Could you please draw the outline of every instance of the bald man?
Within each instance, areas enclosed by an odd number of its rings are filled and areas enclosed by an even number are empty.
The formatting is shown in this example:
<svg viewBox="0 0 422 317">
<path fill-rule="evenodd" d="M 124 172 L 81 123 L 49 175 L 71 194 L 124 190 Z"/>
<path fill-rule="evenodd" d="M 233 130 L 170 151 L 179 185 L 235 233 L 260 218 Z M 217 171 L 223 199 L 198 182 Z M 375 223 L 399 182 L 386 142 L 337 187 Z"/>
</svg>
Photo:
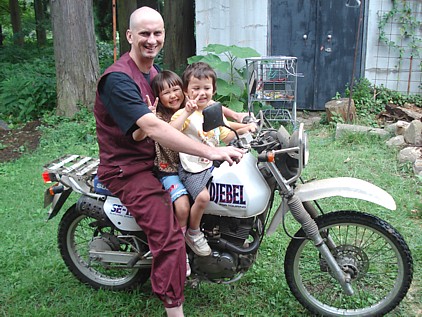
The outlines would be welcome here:
<svg viewBox="0 0 422 317">
<path fill-rule="evenodd" d="M 156 11 L 148 7 L 141 7 L 132 13 L 126 36 L 131 46 L 130 52 L 125 54 L 104 72 L 98 83 L 94 112 L 96 123 L 100 162 L 98 173 L 99 180 L 125 205 L 147 236 L 150 249 L 153 255 L 151 275 L 152 291 L 162 300 L 168 317 L 178 317 L 183 316 L 184 289 L 186 266 L 185 240 L 174 214 L 169 193 L 165 191 L 153 172 L 155 151 L 154 140 L 173 150 L 207 158 L 211 160 L 225 160 L 232 164 L 240 159 L 243 153 L 239 150 L 232 147 L 213 147 L 194 141 L 155 116 L 145 103 L 147 94 L 153 101 L 155 97 L 150 86 L 150 82 L 160 70 L 153 62 L 164 45 L 165 34 L 163 17 Z M 144 136 L 140 141 L 135 141 L 131 134 L 136 130 L 140 130 Z"/>
</svg>

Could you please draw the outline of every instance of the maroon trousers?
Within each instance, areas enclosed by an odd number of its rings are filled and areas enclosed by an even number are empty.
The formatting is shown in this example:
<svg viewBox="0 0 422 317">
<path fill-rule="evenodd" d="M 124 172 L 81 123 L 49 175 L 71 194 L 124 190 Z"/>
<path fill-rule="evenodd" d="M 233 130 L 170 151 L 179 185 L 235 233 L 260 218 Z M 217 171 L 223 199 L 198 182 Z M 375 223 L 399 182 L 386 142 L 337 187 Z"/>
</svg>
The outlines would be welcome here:
<svg viewBox="0 0 422 317">
<path fill-rule="evenodd" d="M 186 254 L 184 237 L 174 213 L 169 193 L 163 189 L 162 185 L 152 172 L 152 166 L 147 161 L 135 165 L 107 168 L 101 165 L 98 170 L 99 179 L 112 193 L 116 195 L 127 208 L 147 236 L 149 246 L 153 256 L 151 278 L 152 290 L 163 302 L 165 307 L 170 308 L 180 306 L 184 300 L 184 286 L 186 275 Z"/>
</svg>

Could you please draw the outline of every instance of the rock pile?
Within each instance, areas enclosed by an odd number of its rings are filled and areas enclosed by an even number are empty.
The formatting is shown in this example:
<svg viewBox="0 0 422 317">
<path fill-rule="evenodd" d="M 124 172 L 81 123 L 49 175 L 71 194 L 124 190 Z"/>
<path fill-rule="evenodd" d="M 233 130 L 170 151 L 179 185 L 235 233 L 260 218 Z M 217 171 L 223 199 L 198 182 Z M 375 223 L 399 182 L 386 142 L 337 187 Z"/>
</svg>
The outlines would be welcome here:
<svg viewBox="0 0 422 317">
<path fill-rule="evenodd" d="M 385 130 L 396 135 L 387 141 L 387 145 L 391 147 L 395 147 L 400 149 L 398 156 L 398 160 L 402 163 L 407 162 L 411 162 L 413 165 L 413 170 L 416 175 L 422 176 L 422 121 L 418 120 L 414 120 L 410 122 L 404 121 L 397 121 L 396 123 L 386 126 Z"/>
<path fill-rule="evenodd" d="M 385 128 L 375 128 L 350 124 L 345 124 L 337 123 L 336 128 L 336 139 L 346 132 L 363 133 L 373 133 L 381 136 L 388 137 L 392 134 L 395 135 L 387 141 L 387 145 L 399 149 L 398 159 L 400 163 L 411 162 L 413 165 L 413 170 L 416 175 L 422 176 L 422 109 L 412 105 L 406 105 L 401 107 L 389 104 L 384 113 L 380 114 L 379 118 L 389 119 L 393 119 L 397 122 L 389 125 L 385 124 Z M 354 103 L 349 101 L 346 97 L 341 99 L 335 100 L 326 103 L 325 108 L 328 119 L 339 116 L 347 123 L 347 113 L 350 119 L 355 117 L 355 110 Z M 383 120 L 384 124 L 389 120 Z M 396 120 L 402 118 L 404 120 Z"/>
</svg>

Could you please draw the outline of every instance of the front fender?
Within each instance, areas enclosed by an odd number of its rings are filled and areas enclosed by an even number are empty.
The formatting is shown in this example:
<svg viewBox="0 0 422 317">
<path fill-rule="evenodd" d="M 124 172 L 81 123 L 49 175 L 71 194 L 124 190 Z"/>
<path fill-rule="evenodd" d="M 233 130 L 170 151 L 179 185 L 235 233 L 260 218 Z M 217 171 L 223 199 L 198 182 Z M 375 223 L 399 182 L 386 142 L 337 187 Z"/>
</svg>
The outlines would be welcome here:
<svg viewBox="0 0 422 317">
<path fill-rule="evenodd" d="M 377 204 L 391 210 L 396 210 L 396 204 L 392 196 L 382 189 L 366 181 L 360 179 L 348 177 L 339 177 L 337 178 L 332 178 L 313 181 L 303 184 L 296 185 L 295 193 L 302 202 L 307 201 L 311 201 L 334 196 L 339 196 L 364 200 Z"/>
</svg>

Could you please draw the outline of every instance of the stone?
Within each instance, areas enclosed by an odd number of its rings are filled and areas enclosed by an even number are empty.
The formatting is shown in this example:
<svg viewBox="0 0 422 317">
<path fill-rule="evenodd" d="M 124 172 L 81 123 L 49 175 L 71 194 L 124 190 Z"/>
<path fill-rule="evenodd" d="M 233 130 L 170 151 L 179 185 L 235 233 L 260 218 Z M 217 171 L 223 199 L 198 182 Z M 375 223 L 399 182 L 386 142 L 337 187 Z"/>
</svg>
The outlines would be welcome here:
<svg viewBox="0 0 422 317">
<path fill-rule="evenodd" d="M 418 147 L 407 147 L 403 149 L 398 153 L 398 159 L 400 163 L 403 163 L 408 161 L 413 163 L 418 159 L 422 158 L 422 148 Z"/>
<path fill-rule="evenodd" d="M 352 100 L 351 98 L 350 105 L 349 114 L 349 118 L 347 118 L 348 111 L 349 105 L 349 98 L 342 98 L 338 99 L 332 100 L 325 104 L 325 108 L 327 116 L 327 121 L 329 122 L 333 121 L 333 117 L 337 116 L 341 116 L 345 123 L 346 122 L 353 122 L 356 116 L 356 109 L 353 98 Z"/>
<path fill-rule="evenodd" d="M 408 128 L 410 124 L 409 122 L 399 120 L 396 124 L 395 134 L 398 135 L 403 135 Z"/>
<path fill-rule="evenodd" d="M 335 137 L 337 138 L 341 137 L 344 133 L 356 132 L 357 133 L 366 133 L 375 134 L 380 136 L 385 137 L 389 136 L 389 133 L 383 129 L 379 128 L 375 128 L 371 127 L 363 126 L 348 124 L 337 123 L 336 128 L 336 133 Z"/>
<path fill-rule="evenodd" d="M 386 145 L 390 147 L 394 147 L 398 148 L 403 147 L 406 143 L 404 139 L 403 135 L 398 135 L 390 139 L 386 142 Z"/>
<path fill-rule="evenodd" d="M 403 135 L 406 142 L 412 145 L 417 146 L 422 146 L 422 122 L 419 120 L 413 120 L 405 131 Z"/>
<path fill-rule="evenodd" d="M 2 130 L 6 131 L 10 130 L 10 129 L 7 124 L 7 123 L 1 120 L 0 121 L 0 130 Z"/>
<path fill-rule="evenodd" d="M 410 123 L 405 121 L 400 120 L 394 123 L 390 124 L 389 124 L 384 127 L 385 130 L 393 134 L 398 135 L 403 135 L 407 128 L 409 127 Z"/>
<path fill-rule="evenodd" d="M 418 160 L 417 158 L 413 165 L 413 170 L 416 175 L 421 175 L 422 177 L 422 158 L 419 158 Z"/>
</svg>

